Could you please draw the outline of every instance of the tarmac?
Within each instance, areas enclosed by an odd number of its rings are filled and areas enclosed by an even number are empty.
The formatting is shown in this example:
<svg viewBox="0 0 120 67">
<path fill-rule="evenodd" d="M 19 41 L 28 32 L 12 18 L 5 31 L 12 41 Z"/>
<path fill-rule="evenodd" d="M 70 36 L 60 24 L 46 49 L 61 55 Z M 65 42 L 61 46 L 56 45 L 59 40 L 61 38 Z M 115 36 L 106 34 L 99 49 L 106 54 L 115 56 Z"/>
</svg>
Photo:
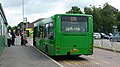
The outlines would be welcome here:
<svg viewBox="0 0 120 67">
<path fill-rule="evenodd" d="M 5 48 L 0 58 L 0 67 L 62 67 L 58 64 L 56 64 L 58 63 L 52 60 L 48 57 L 46 56 L 41 52 L 34 47 L 30 45 L 31 43 L 31 42 L 30 40 L 30 44 L 26 45 L 28 46 L 15 45 L 17 46 L 5 47 Z"/>
<path fill-rule="evenodd" d="M 51 58 L 35 48 L 33 45 L 33 43 L 32 38 L 27 38 L 28 42 L 29 43 L 25 46 L 21 46 L 20 43 L 21 42 L 18 42 L 20 38 L 18 36 L 18 39 L 15 39 L 18 41 L 15 41 L 15 44 L 17 45 L 9 47 L 5 47 L 5 48 L 0 58 L 0 67 L 63 67 L 62 65 L 55 61 Z M 107 50 L 116 52 L 120 52 L 120 51 L 115 50 L 103 47 L 101 47 L 94 45 L 95 48 L 98 48 Z"/>
</svg>

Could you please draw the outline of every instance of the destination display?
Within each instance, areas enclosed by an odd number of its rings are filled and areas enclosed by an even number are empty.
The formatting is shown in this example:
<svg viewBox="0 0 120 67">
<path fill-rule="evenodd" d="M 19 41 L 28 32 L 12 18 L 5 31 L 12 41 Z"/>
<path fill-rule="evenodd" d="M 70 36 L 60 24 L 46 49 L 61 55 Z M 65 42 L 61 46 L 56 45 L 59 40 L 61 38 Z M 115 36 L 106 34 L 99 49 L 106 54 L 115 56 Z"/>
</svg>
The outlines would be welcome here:
<svg viewBox="0 0 120 67">
<path fill-rule="evenodd" d="M 68 16 L 63 16 L 62 19 L 62 32 L 87 32 L 88 25 L 87 21 L 87 17 L 79 17 L 81 16 L 77 17 L 77 16 L 72 17 Z"/>
</svg>

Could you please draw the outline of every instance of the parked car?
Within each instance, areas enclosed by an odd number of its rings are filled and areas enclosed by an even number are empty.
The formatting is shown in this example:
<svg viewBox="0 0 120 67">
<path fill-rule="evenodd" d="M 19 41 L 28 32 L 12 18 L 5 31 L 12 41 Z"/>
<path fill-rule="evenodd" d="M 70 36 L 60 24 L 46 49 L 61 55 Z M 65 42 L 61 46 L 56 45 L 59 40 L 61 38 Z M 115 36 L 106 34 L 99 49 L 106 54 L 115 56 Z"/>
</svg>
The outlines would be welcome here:
<svg viewBox="0 0 120 67">
<path fill-rule="evenodd" d="M 114 35 L 110 36 L 110 41 L 113 42 L 120 42 L 120 32 L 116 33 Z"/>
<path fill-rule="evenodd" d="M 107 34 L 110 36 L 113 36 L 113 34 L 111 33 Z"/>
<path fill-rule="evenodd" d="M 95 39 L 100 39 L 101 37 L 100 33 L 94 33 L 94 35 L 93 35 Z"/>
<path fill-rule="evenodd" d="M 101 34 L 101 38 L 105 39 L 109 39 L 111 37 L 109 36 L 104 33 L 99 33 Z"/>
</svg>

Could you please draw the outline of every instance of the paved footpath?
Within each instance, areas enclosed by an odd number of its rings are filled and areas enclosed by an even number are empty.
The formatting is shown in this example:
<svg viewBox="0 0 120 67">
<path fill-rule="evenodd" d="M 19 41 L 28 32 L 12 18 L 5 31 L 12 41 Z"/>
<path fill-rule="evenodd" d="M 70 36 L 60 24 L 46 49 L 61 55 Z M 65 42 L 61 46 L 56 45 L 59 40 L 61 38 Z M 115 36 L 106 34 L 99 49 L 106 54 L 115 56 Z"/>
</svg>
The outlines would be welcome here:
<svg viewBox="0 0 120 67">
<path fill-rule="evenodd" d="M 5 47 L 5 48 L 1 57 L 0 58 L 0 67 L 59 67 L 61 66 L 57 64 L 44 55 L 32 46 L 28 45 L 30 46 L 24 46 L 16 45 L 18 46 Z"/>
</svg>

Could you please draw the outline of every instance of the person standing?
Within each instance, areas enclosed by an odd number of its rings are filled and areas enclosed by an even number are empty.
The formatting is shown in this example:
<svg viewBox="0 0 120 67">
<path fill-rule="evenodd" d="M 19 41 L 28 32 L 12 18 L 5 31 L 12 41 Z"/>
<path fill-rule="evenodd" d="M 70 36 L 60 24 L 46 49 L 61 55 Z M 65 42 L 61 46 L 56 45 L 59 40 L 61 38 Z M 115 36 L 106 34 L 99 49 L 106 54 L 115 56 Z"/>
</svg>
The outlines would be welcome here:
<svg viewBox="0 0 120 67">
<path fill-rule="evenodd" d="M 23 42 L 25 46 L 28 42 L 27 41 L 27 32 L 25 30 L 23 33 Z"/>
<path fill-rule="evenodd" d="M 27 42 L 27 36 L 26 31 L 23 31 L 23 33 L 21 33 L 21 45 L 22 45 L 26 46 Z"/>
<path fill-rule="evenodd" d="M 21 38 L 21 46 L 24 45 L 23 38 L 23 33 L 20 34 Z"/>
<path fill-rule="evenodd" d="M 13 29 L 11 32 L 12 38 L 12 45 L 16 45 L 14 44 L 15 40 L 15 36 L 16 38 L 14 31 L 13 33 Z"/>
<path fill-rule="evenodd" d="M 9 30 L 7 36 L 8 34 L 7 39 L 8 47 L 12 46 L 11 45 L 12 35 L 11 34 L 11 30 Z"/>
</svg>

